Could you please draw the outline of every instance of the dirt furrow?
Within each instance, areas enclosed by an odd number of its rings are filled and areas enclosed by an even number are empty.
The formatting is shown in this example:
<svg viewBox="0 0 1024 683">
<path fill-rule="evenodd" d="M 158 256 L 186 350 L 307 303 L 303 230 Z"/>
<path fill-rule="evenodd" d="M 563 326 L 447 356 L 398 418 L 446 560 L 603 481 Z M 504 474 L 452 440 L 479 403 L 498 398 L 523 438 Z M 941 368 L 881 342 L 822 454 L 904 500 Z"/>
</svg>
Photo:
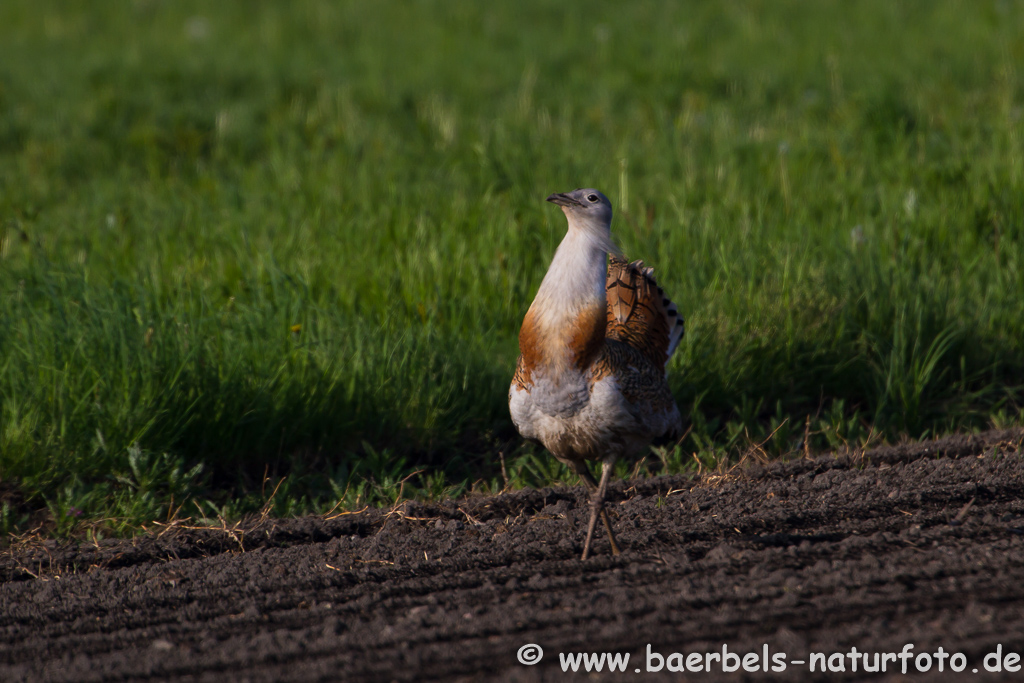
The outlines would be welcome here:
<svg viewBox="0 0 1024 683">
<path fill-rule="evenodd" d="M 913 642 L 916 653 L 939 647 L 964 654 L 972 669 L 999 643 L 1007 651 L 1024 651 L 1024 465 L 1019 431 L 960 437 L 869 452 L 739 468 L 726 476 L 668 477 L 622 483 L 611 494 L 615 530 L 627 551 L 614 559 L 601 541 L 597 557 L 583 564 L 578 560 L 587 510 L 580 490 L 549 489 L 432 505 L 410 503 L 395 511 L 371 510 L 330 520 L 258 520 L 226 530 L 181 530 L 98 547 L 48 545 L 10 550 L 0 561 L 0 680 L 97 681 L 158 679 L 167 680 L 562 680 L 559 653 L 618 652 L 632 655 L 627 672 L 594 674 L 598 679 L 681 677 L 677 672 L 646 673 L 646 647 L 658 652 L 762 652 L 763 645 L 796 661 L 814 652 L 891 652 Z M 546 655 L 536 667 L 519 664 L 516 652 L 528 642 L 541 645 Z M 703 680 L 775 679 L 781 674 L 751 672 L 722 673 L 720 666 Z M 784 674 L 786 680 L 826 678 L 793 663 Z M 881 674 L 829 672 L 826 679 L 881 680 Z"/>
</svg>

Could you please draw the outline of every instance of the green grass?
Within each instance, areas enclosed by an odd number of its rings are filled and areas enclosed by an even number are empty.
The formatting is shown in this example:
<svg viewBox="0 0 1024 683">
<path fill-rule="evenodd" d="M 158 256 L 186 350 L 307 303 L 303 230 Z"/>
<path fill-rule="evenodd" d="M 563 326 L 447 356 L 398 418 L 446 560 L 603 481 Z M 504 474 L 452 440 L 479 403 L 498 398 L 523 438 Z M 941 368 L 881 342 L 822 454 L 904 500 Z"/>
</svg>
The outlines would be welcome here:
<svg viewBox="0 0 1024 683">
<path fill-rule="evenodd" d="M 640 471 L 670 471 L 722 461 L 761 441 L 770 456 L 811 448 L 1022 423 L 1024 317 L 1024 6 L 1011 2 L 877 2 L 589 3 L 586 8 L 539 2 L 200 3 L 196 2 L 34 3 L 0 3 L 0 532 L 130 533 L 144 523 L 181 516 L 230 518 L 262 509 L 282 515 L 390 502 L 404 496 L 440 497 L 505 486 L 499 452 L 514 487 L 573 480 L 551 458 L 518 442 L 505 407 L 519 324 L 565 227 L 561 212 L 542 201 L 548 193 L 583 186 L 601 187 L 616 205 L 615 236 L 627 255 L 648 261 L 688 320 L 688 334 L 670 367 L 670 382 L 692 430 L 678 449 L 649 458 Z"/>
</svg>

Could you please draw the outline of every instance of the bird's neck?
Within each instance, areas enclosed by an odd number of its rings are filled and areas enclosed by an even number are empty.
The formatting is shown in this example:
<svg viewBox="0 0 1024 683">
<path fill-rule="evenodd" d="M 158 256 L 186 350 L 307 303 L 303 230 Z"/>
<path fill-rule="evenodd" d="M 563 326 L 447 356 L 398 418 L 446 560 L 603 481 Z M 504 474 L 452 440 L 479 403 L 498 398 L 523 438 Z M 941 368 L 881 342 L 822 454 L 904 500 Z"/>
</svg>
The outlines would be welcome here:
<svg viewBox="0 0 1024 683">
<path fill-rule="evenodd" d="M 557 250 L 525 319 L 520 334 L 520 351 L 527 366 L 557 374 L 575 368 L 584 370 L 604 342 L 607 317 L 606 302 L 607 251 L 614 248 L 609 236 L 571 228 Z"/>
</svg>

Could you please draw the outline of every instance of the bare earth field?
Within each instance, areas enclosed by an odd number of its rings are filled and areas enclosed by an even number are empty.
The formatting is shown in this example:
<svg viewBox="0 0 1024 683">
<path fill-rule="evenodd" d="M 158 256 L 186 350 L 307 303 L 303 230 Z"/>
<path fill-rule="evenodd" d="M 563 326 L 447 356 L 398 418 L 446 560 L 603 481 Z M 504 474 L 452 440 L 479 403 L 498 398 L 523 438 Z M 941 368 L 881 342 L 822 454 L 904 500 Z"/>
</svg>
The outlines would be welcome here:
<svg viewBox="0 0 1024 683">
<path fill-rule="evenodd" d="M 1024 432 L 1003 431 L 881 448 L 873 451 L 737 468 L 727 476 L 657 478 L 616 484 L 611 493 L 614 524 L 625 554 L 611 558 L 603 536 L 591 561 L 578 561 L 588 509 L 581 489 L 524 490 L 499 496 L 360 512 L 326 519 L 258 520 L 225 530 L 175 528 L 129 541 L 13 548 L 0 557 L 0 681 L 226 680 L 279 681 L 564 680 L 559 654 L 586 652 L 630 653 L 625 672 L 575 673 L 592 680 L 885 680 L 897 678 L 901 661 L 889 662 L 885 673 L 867 673 L 845 656 L 845 672 L 810 672 L 810 653 L 897 652 L 910 642 L 914 653 L 962 652 L 967 663 L 964 674 L 938 673 L 938 658 L 924 677 L 958 680 L 983 667 L 984 656 L 1001 644 L 1003 656 L 1024 651 Z M 709 673 L 648 672 L 647 648 L 662 655 L 720 652 L 725 644 L 731 652 L 785 654 L 786 670 L 725 673 L 715 660 Z M 519 663 L 516 652 L 531 642 L 543 647 L 544 659 L 531 667 Z"/>
</svg>

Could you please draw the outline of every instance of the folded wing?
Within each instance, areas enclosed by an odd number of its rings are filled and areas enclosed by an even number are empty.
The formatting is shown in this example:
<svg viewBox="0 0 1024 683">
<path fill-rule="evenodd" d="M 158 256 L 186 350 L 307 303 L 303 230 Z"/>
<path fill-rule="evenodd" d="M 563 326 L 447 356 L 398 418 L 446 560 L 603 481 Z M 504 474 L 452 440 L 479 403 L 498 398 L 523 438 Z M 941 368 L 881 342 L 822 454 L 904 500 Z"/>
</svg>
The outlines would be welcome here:
<svg viewBox="0 0 1024 683">
<path fill-rule="evenodd" d="M 667 298 L 655 280 L 652 267 L 645 267 L 641 260 L 631 262 L 612 256 L 609 265 L 606 289 L 607 297 L 607 337 L 629 344 L 657 367 L 664 367 L 678 346 L 684 332 L 684 324 L 675 304 Z"/>
</svg>

